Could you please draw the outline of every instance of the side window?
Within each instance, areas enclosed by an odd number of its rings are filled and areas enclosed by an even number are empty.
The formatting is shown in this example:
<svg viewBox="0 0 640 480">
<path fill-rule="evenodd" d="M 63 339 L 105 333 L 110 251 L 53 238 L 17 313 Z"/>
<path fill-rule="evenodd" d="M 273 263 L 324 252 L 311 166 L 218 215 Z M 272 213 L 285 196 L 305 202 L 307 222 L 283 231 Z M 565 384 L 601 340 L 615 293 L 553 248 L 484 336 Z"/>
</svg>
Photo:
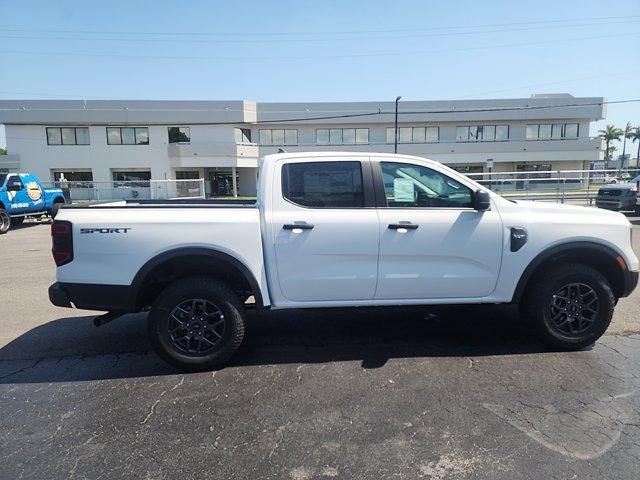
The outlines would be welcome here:
<svg viewBox="0 0 640 480">
<path fill-rule="evenodd" d="M 19 183 L 21 187 L 21 189 L 24 189 L 24 185 L 19 175 L 9 175 L 7 179 L 7 186 L 11 183 Z"/>
<path fill-rule="evenodd" d="M 291 163 L 283 165 L 282 174 L 283 197 L 299 206 L 319 208 L 353 208 L 364 207 L 364 195 L 361 162 L 340 162 L 326 161 L 320 162 Z"/>
<path fill-rule="evenodd" d="M 426 208 L 471 208 L 473 204 L 473 194 L 471 189 L 454 179 L 437 171 L 418 165 L 389 162 L 382 162 L 381 166 L 385 192 L 388 207 L 403 208 L 421 207 Z"/>
</svg>

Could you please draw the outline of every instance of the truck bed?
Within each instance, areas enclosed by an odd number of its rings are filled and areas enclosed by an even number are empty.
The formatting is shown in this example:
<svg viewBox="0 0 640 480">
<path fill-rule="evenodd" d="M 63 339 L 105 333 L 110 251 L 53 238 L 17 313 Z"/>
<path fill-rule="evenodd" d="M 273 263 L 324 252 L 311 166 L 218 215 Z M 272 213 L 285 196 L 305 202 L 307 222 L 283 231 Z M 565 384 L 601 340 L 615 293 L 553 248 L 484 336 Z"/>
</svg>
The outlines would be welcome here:
<svg viewBox="0 0 640 480">
<path fill-rule="evenodd" d="M 215 201 L 152 200 L 148 201 L 119 202 L 90 206 L 66 206 L 59 211 L 56 220 L 71 222 L 72 228 L 74 261 L 58 268 L 58 282 L 103 285 L 131 285 L 136 275 L 147 262 L 163 254 L 172 254 L 181 249 L 212 249 L 232 256 L 249 269 L 261 287 L 265 287 L 260 221 L 260 213 L 255 203 L 222 203 Z"/>
</svg>

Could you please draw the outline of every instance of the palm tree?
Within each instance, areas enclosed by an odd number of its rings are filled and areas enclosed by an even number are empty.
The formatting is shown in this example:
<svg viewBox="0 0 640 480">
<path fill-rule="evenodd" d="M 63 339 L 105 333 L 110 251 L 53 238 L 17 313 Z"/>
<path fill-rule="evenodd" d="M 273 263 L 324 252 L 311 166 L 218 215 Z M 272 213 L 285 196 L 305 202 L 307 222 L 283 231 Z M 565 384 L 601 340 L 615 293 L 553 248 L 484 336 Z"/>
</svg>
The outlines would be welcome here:
<svg viewBox="0 0 640 480">
<path fill-rule="evenodd" d="M 630 136 L 630 134 L 632 130 L 631 122 L 627 122 L 623 131 L 623 144 L 622 157 L 622 161 L 621 168 L 624 168 L 624 164 L 626 151 L 626 141 Z"/>
<path fill-rule="evenodd" d="M 640 126 L 638 126 L 630 130 L 628 137 L 632 142 L 633 143 L 637 141 L 638 145 L 636 165 L 640 162 Z"/>
<path fill-rule="evenodd" d="M 611 159 L 611 154 L 613 151 L 610 146 L 611 141 L 615 140 L 619 141 L 623 133 L 622 129 L 618 128 L 613 125 L 607 125 L 604 130 L 599 130 L 599 136 L 605 140 L 606 147 L 605 152 L 605 160 L 610 161 Z"/>
</svg>

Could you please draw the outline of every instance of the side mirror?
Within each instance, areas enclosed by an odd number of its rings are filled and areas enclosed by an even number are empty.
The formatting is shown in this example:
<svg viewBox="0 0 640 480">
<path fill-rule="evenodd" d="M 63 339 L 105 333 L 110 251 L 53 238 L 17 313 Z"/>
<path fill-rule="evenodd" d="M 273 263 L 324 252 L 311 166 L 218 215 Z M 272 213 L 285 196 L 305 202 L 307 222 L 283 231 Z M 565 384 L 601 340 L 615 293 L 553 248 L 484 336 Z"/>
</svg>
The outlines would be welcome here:
<svg viewBox="0 0 640 480">
<path fill-rule="evenodd" d="M 488 192 L 481 190 L 477 190 L 474 194 L 473 204 L 473 208 L 478 211 L 482 211 L 489 210 L 491 205 L 490 196 Z"/>
<path fill-rule="evenodd" d="M 17 181 L 14 181 L 7 184 L 7 191 L 20 191 L 22 190 L 22 186 L 21 182 Z"/>
</svg>

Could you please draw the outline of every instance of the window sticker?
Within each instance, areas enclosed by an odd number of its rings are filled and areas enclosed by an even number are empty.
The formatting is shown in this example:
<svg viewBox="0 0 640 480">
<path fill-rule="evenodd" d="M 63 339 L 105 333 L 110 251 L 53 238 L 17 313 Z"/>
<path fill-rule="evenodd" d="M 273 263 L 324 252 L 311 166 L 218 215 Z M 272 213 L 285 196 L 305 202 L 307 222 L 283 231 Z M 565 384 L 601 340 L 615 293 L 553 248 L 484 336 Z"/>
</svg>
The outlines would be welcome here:
<svg viewBox="0 0 640 480">
<path fill-rule="evenodd" d="M 415 199 L 414 188 L 414 184 L 411 180 L 403 178 L 395 178 L 393 183 L 394 195 L 394 202 L 413 202 Z"/>
</svg>

